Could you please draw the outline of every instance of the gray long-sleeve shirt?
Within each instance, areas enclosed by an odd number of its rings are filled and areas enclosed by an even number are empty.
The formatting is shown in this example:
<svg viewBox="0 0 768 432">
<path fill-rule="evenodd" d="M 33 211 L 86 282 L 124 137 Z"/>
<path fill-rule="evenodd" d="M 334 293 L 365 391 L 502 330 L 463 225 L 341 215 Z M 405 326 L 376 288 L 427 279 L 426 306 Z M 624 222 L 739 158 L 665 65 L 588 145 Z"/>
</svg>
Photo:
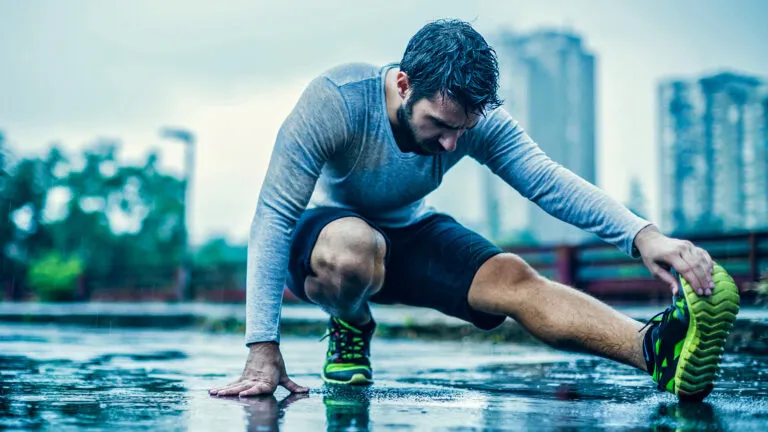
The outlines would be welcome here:
<svg viewBox="0 0 768 432">
<path fill-rule="evenodd" d="M 283 292 L 289 257 L 290 237 L 298 219 L 305 209 L 317 206 L 333 206 L 353 210 L 381 226 L 404 226 L 435 211 L 424 203 L 423 198 L 439 186 L 445 172 L 467 155 L 485 165 L 524 196 L 557 218 L 595 234 L 633 257 L 633 239 L 649 222 L 638 217 L 594 186 L 550 159 L 510 116 L 502 107 L 492 111 L 461 137 L 454 152 L 430 156 L 403 153 L 396 144 L 387 113 L 384 81 L 387 70 L 394 65 L 381 67 L 365 64 L 347 64 L 329 70 L 311 82 L 279 130 L 250 231 L 247 278 L 246 344 L 263 341 L 279 341 L 279 324 Z"/>
</svg>

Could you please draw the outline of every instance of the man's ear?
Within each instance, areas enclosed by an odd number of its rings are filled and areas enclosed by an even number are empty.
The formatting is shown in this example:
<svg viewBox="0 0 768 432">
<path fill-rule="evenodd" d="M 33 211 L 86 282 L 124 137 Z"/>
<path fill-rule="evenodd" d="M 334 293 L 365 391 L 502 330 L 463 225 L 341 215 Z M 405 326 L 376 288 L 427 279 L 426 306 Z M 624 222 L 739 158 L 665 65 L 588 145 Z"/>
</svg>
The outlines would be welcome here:
<svg viewBox="0 0 768 432">
<path fill-rule="evenodd" d="M 404 72 L 400 71 L 397 75 L 396 80 L 398 91 L 399 96 L 403 99 L 405 99 L 411 89 L 410 81 L 408 75 Z"/>
</svg>

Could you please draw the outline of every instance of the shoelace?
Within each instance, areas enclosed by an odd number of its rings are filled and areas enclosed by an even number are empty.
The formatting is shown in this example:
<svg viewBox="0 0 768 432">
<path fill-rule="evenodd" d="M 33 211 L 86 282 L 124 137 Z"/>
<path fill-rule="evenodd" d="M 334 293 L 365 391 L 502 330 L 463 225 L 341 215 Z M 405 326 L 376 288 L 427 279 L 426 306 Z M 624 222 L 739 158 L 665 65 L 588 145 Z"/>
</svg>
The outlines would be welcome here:
<svg viewBox="0 0 768 432">
<path fill-rule="evenodd" d="M 364 357 L 365 341 L 362 337 L 349 330 L 340 326 L 332 331 L 329 329 L 320 340 L 322 341 L 331 335 L 332 348 L 331 348 L 334 354 L 338 354 L 342 359 L 358 359 Z"/>
<path fill-rule="evenodd" d="M 668 317 L 674 310 L 674 306 L 671 306 L 663 311 L 658 313 L 649 319 L 646 323 L 642 328 L 637 331 L 641 332 L 647 327 L 657 323 L 657 322 L 654 321 L 657 317 L 662 316 L 662 319 L 658 323 L 662 323 L 667 321 Z"/>
</svg>

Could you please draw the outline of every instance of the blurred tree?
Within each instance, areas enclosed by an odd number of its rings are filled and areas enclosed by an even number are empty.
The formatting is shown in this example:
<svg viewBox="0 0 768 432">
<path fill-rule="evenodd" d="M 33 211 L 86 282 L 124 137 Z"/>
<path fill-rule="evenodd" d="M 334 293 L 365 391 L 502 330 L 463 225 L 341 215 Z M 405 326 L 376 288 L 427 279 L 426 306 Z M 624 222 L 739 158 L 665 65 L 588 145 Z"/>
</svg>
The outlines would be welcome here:
<svg viewBox="0 0 768 432">
<path fill-rule="evenodd" d="M 46 250 L 52 247 L 51 238 L 43 227 L 43 212 L 45 207 L 47 192 L 56 182 L 53 171 L 60 160 L 60 153 L 54 149 L 46 159 L 26 158 L 13 163 L 8 156 L 12 154 L 3 135 L 0 139 L 0 210 L 0 254 L 2 258 L 2 270 L 0 281 L 7 288 L 17 285 L 25 273 L 27 261 L 30 254 L 34 255 L 37 250 Z"/>
<path fill-rule="evenodd" d="M 70 198 L 67 204 L 66 217 L 60 221 L 51 223 L 47 227 L 53 239 L 53 248 L 66 255 L 75 255 L 81 258 L 86 265 L 89 275 L 100 277 L 108 276 L 112 270 L 114 262 L 114 249 L 116 238 L 110 227 L 108 214 L 109 208 L 108 204 L 110 195 L 120 190 L 122 182 L 118 175 L 115 158 L 117 143 L 102 140 L 97 142 L 94 147 L 85 151 L 83 155 L 83 166 L 81 170 L 72 170 L 70 165 L 60 184 L 68 189 Z"/>
<path fill-rule="evenodd" d="M 151 153 L 143 167 L 122 167 L 119 174 L 123 183 L 121 193 L 116 197 L 119 201 L 119 210 L 128 217 L 140 220 L 140 230 L 124 235 L 121 250 L 123 254 L 122 259 L 126 264 L 134 267 L 151 266 L 168 266 L 180 263 L 185 254 L 184 235 L 184 197 L 183 182 L 175 177 L 161 173 L 157 167 L 158 160 L 157 155 Z"/>
<path fill-rule="evenodd" d="M 195 264 L 201 266 L 213 266 L 228 263 L 237 263 L 244 262 L 247 258 L 247 245 L 230 245 L 225 238 L 213 238 L 206 243 L 195 253 L 194 260 Z"/>
<path fill-rule="evenodd" d="M 117 274 L 139 274 L 147 267 L 172 267 L 178 265 L 184 255 L 183 181 L 163 173 L 158 168 L 158 156 L 152 153 L 141 165 L 119 164 L 117 158 L 119 143 L 108 140 L 99 140 L 82 154 L 82 166 L 77 168 L 55 145 L 44 158 L 33 157 L 21 159 L 11 166 L 6 155 L 6 142 L 0 134 L 0 243 L 2 266 L 0 285 L 7 285 L 7 279 L 25 275 L 47 286 L 58 286 L 58 282 L 46 275 L 65 269 L 73 269 L 76 262 L 91 279 L 111 278 Z M 46 220 L 50 194 L 57 189 L 63 189 L 69 198 L 64 204 L 64 216 L 57 220 Z"/>
<path fill-rule="evenodd" d="M 57 251 L 51 251 L 40 258 L 32 261 L 29 268 L 28 282 L 39 300 L 46 301 L 71 301 L 76 299 L 78 279 L 82 275 L 83 267 L 81 260 L 76 257 L 65 257 Z"/>
<path fill-rule="evenodd" d="M 0 130 L 0 258 L 5 259 L 5 249 L 11 240 L 13 235 L 14 227 L 11 221 L 11 212 L 10 210 L 12 206 L 9 186 L 10 176 L 8 170 L 6 152 L 6 146 L 3 132 Z"/>
<path fill-rule="evenodd" d="M 26 261 L 30 257 L 36 257 L 55 246 L 50 232 L 46 228 L 43 214 L 47 203 L 48 191 L 57 185 L 59 181 L 54 172 L 59 164 L 63 162 L 63 154 L 54 146 L 45 159 L 35 158 L 27 158 L 20 160 L 15 167 L 8 183 L 9 190 L 12 200 L 10 207 L 12 215 L 24 214 L 29 222 L 23 226 L 15 226 L 17 233 L 18 249 L 21 259 Z"/>
<path fill-rule="evenodd" d="M 8 150 L 6 146 L 5 137 L 2 131 L 0 131 L 0 288 L 7 287 L 17 276 L 14 264 L 6 254 L 13 240 L 15 231 L 15 226 L 11 219 L 13 205 L 10 187 L 11 176 L 8 158 L 6 154 Z M 0 299 L 3 295 L 3 290 L 0 290 Z"/>
<path fill-rule="evenodd" d="M 183 188 L 180 180 L 162 173 L 158 170 L 158 156 L 150 154 L 142 166 L 120 165 L 116 163 L 116 143 L 102 143 L 93 150 L 86 153 L 84 169 L 70 173 L 66 182 L 72 193 L 68 216 L 59 226 L 58 247 L 67 250 L 77 249 L 86 262 L 89 275 L 97 277 L 107 277 L 112 274 L 140 274 L 146 267 L 167 267 L 176 265 L 180 262 L 183 252 Z"/>
</svg>

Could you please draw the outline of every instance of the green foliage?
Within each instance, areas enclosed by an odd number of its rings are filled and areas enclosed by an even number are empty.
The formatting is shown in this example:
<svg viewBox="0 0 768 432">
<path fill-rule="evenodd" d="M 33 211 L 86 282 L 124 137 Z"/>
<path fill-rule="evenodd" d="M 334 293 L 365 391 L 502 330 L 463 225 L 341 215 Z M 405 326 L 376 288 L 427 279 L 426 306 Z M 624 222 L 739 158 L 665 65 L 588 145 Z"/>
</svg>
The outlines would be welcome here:
<svg viewBox="0 0 768 432">
<path fill-rule="evenodd" d="M 32 262 L 29 268 L 28 275 L 28 283 L 35 293 L 38 298 L 43 301 L 67 301 L 74 300 L 77 290 L 78 279 L 83 274 L 83 262 L 77 257 L 64 257 L 59 253 L 54 251 Z"/>
<path fill-rule="evenodd" d="M 200 248 L 194 255 L 194 264 L 202 266 L 212 266 L 229 263 L 237 263 L 245 261 L 247 257 L 247 245 L 230 245 L 225 238 L 214 238 L 209 241 Z"/>
<path fill-rule="evenodd" d="M 5 209 L 12 209 L 12 204 L 10 198 L 10 174 L 7 169 L 7 158 L 4 137 L 0 130 L 0 209 L 4 210 L 0 212 L 0 248 L 8 244 L 12 238 L 13 232 L 10 220 L 11 211 L 5 211 Z M 2 255 L 2 249 L 0 249 L 0 255 Z M 2 277 L 0 273 L 0 278 Z"/>
<path fill-rule="evenodd" d="M 16 234 L 16 230 L 11 218 L 13 213 L 18 207 L 15 202 L 13 191 L 12 155 L 7 145 L 2 131 L 0 131 L 0 286 L 7 286 L 16 280 L 23 279 L 26 269 L 17 262 L 11 258 L 11 246 L 14 240 Z"/>
<path fill-rule="evenodd" d="M 51 256 L 53 250 L 64 256 L 77 256 L 83 271 L 91 279 L 108 278 L 116 272 L 124 274 L 140 274 L 146 267 L 176 266 L 184 257 L 186 246 L 184 182 L 158 169 L 158 155 L 151 154 L 140 164 L 121 163 L 118 157 L 119 143 L 100 139 L 81 154 L 71 159 L 55 146 L 43 157 L 8 158 L 9 150 L 0 134 L 0 210 L 0 260 L 3 266 L 0 276 L 0 286 L 6 283 L 18 283 L 18 278 L 31 277 L 33 266 L 75 265 L 65 259 L 55 262 Z M 69 197 L 56 220 L 46 219 L 51 193 L 55 190 Z M 24 214 L 30 222 L 20 226 L 14 222 L 14 215 Z M 62 286 L 50 281 L 42 283 L 47 286 Z"/>
</svg>

